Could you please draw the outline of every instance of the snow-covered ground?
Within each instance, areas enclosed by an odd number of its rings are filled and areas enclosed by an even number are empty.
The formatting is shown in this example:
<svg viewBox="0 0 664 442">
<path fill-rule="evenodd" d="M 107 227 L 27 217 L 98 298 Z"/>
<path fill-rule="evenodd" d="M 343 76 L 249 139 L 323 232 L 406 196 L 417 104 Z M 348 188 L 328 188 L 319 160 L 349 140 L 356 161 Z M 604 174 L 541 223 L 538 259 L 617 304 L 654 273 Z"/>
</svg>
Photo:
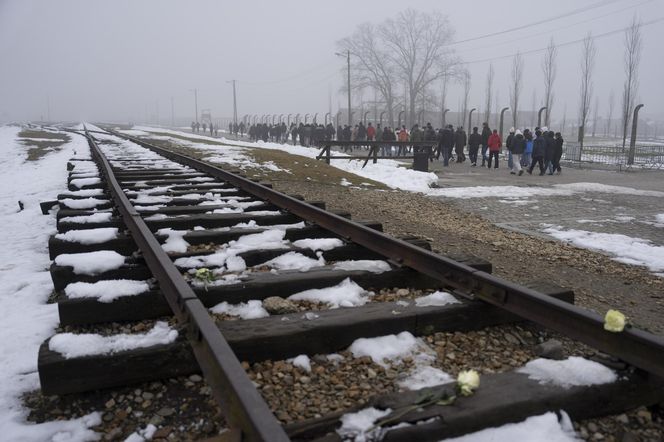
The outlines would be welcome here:
<svg viewBox="0 0 664 442">
<path fill-rule="evenodd" d="M 574 229 L 566 229 L 560 226 L 544 225 L 542 231 L 557 239 L 568 242 L 580 247 L 607 253 L 613 256 L 616 261 L 627 264 L 644 266 L 657 275 L 664 277 L 664 246 L 657 246 L 648 240 L 620 234 L 601 233 Z"/>
<path fill-rule="evenodd" d="M 39 388 L 37 357 L 40 344 L 52 334 L 58 323 L 58 313 L 56 304 L 45 304 L 53 287 L 48 269 L 50 264 L 47 247 L 48 236 L 56 231 L 54 214 L 46 216 L 41 214 L 39 202 L 54 199 L 58 192 L 66 190 L 66 163 L 76 150 L 87 150 L 87 144 L 82 137 L 72 135 L 69 143 L 65 144 L 59 152 L 52 152 L 37 161 L 26 161 L 26 148 L 16 141 L 20 127 L 0 126 L 0 174 L 2 181 L 0 192 L 0 242 L 3 246 L 0 256 L 0 310 L 2 319 L 0 324 L 0 432 L 2 441 L 72 441 L 95 440 L 98 436 L 88 428 L 101 422 L 101 414 L 95 413 L 76 420 L 33 424 L 26 421 L 28 411 L 21 406 L 20 395 Z M 18 200 L 23 202 L 25 210 L 18 212 Z"/>
</svg>

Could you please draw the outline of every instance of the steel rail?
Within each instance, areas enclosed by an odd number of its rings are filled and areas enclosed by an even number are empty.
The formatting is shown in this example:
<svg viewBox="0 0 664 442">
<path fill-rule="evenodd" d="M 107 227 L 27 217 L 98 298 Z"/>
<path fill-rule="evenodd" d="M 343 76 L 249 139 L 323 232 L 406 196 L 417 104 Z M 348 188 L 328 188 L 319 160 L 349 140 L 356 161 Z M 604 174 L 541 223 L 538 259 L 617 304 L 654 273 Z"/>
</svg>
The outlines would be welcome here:
<svg viewBox="0 0 664 442">
<path fill-rule="evenodd" d="M 604 330 L 604 320 L 598 314 L 547 296 L 535 290 L 513 283 L 392 237 L 299 200 L 240 176 L 187 156 L 156 146 L 145 141 L 109 130 L 114 135 L 131 141 L 176 162 L 180 163 L 230 183 L 235 186 L 336 234 L 348 241 L 354 242 L 385 257 L 395 264 L 409 267 L 455 288 L 458 294 L 484 301 L 589 345 L 659 377 L 664 378 L 664 338 L 628 325 L 622 332 L 616 333 Z"/>
<path fill-rule="evenodd" d="M 200 367 L 232 430 L 242 432 L 242 440 L 259 441 L 286 441 L 290 440 L 249 378 L 227 342 L 201 302 L 177 269 L 124 193 L 113 172 L 111 165 L 90 134 L 85 131 L 92 152 L 105 177 L 109 189 L 125 224 L 131 233 L 153 275 L 159 283 L 162 292 L 178 320 L 186 325 L 188 338 Z"/>
</svg>

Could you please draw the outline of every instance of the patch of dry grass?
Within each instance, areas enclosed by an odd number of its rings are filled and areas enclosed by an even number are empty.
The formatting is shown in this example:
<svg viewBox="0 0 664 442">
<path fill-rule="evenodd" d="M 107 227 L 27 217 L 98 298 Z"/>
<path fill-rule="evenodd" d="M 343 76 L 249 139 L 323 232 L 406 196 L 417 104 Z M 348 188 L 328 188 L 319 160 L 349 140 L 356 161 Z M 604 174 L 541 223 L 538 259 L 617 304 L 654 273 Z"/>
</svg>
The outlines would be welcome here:
<svg viewBox="0 0 664 442">
<path fill-rule="evenodd" d="M 63 133 L 57 133 L 45 130 L 31 129 L 24 129 L 18 134 L 23 145 L 27 147 L 27 161 L 34 161 L 38 160 L 50 152 L 54 152 L 60 150 L 61 146 L 70 140 L 69 136 Z"/>
</svg>

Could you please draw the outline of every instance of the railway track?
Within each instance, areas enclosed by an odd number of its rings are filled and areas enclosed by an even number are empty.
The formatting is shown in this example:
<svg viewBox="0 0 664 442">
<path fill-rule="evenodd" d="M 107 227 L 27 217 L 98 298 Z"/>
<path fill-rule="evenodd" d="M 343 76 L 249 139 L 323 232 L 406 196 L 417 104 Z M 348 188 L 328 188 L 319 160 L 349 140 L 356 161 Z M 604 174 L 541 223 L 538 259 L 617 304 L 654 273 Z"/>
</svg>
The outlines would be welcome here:
<svg viewBox="0 0 664 442">
<path fill-rule="evenodd" d="M 227 440 L 350 440 L 361 431 L 348 425 L 349 416 L 375 411 L 378 425 L 359 437 L 389 440 L 438 440 L 563 409 L 576 420 L 620 412 L 637 406 L 660 403 L 663 397 L 664 343 L 660 337 L 629 327 L 619 334 L 603 330 L 604 319 L 573 305 L 573 291 L 537 282 L 526 288 L 491 275 L 491 264 L 473 257 L 443 257 L 428 251 L 426 242 L 415 238 L 392 238 L 382 233 L 380 222 L 353 222 L 348 213 L 326 211 L 324 202 L 309 202 L 274 191 L 270 186 L 110 130 L 87 133 L 92 160 L 72 160 L 68 193 L 59 196 L 58 234 L 50 238 L 51 269 L 63 331 L 43 343 L 38 356 L 42 393 L 49 395 L 68 395 L 202 373 L 222 411 L 219 427 Z M 403 372 L 435 367 L 436 356 L 425 346 L 439 333 L 472 333 L 525 321 L 548 328 L 615 357 L 609 361 L 615 381 L 561 386 L 554 378 L 545 383 L 526 368 L 482 375 L 480 388 L 468 397 L 460 397 L 455 382 L 417 389 L 411 387 L 377 395 L 352 394 L 343 407 L 316 409 L 317 398 L 305 402 L 314 412 L 295 417 L 281 413 L 278 398 L 265 401 L 267 390 L 281 387 L 268 384 L 257 368 L 272 360 L 296 370 L 279 379 L 296 390 L 316 376 L 328 380 L 341 351 L 363 357 L 383 366 L 384 372 L 368 371 L 366 392 L 382 376 L 395 376 L 388 360 L 376 361 L 375 350 L 395 344 L 409 347 Z M 103 332 L 105 323 L 147 323 L 151 329 L 127 334 Z M 591 370 L 609 370 L 592 364 Z"/>
</svg>

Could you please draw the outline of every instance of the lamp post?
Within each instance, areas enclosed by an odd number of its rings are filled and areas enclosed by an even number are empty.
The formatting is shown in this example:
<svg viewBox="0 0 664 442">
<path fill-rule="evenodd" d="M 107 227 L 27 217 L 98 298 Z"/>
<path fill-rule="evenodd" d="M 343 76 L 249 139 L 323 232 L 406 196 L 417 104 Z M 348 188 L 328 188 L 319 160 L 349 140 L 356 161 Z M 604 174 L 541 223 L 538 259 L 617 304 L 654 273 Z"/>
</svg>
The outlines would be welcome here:
<svg viewBox="0 0 664 442">
<path fill-rule="evenodd" d="M 384 115 L 386 112 L 387 111 L 382 111 L 380 115 L 380 123 L 378 123 L 382 126 L 383 119 Z"/>
<path fill-rule="evenodd" d="M 237 115 L 236 94 L 236 80 L 232 80 L 225 82 L 228 83 L 232 83 L 233 87 L 233 121 L 234 125 L 237 124 Z"/>
<path fill-rule="evenodd" d="M 500 114 L 499 133 L 499 134 L 502 140 L 503 136 L 503 128 L 504 118 L 504 114 L 508 109 L 509 111 L 509 107 L 505 107 L 501 110 Z"/>
<path fill-rule="evenodd" d="M 326 127 L 328 123 L 328 120 L 331 116 L 330 112 L 327 112 L 325 115 L 325 123 Z"/>
<path fill-rule="evenodd" d="M 442 115 L 442 125 L 444 129 L 446 126 L 446 113 L 450 111 L 450 109 L 444 109 Z"/>
<path fill-rule="evenodd" d="M 347 50 L 345 55 L 347 60 L 347 76 L 348 98 L 348 125 L 352 127 L 351 104 L 351 87 L 350 64 L 350 52 L 351 51 Z M 335 53 L 335 55 L 340 56 L 345 56 L 341 53 Z"/>
<path fill-rule="evenodd" d="M 405 112 L 405 110 L 403 110 L 399 112 L 398 117 L 398 125 L 397 129 L 401 128 L 401 120 L 402 116 Z"/>
<path fill-rule="evenodd" d="M 290 126 L 290 123 L 291 115 L 293 115 L 289 113 L 288 115 L 287 113 L 287 126 L 291 127 Z"/>
<path fill-rule="evenodd" d="M 542 112 L 548 108 L 545 106 L 543 107 L 541 107 L 538 112 L 538 120 L 537 127 L 541 127 L 541 122 Z"/>
<path fill-rule="evenodd" d="M 635 151 L 635 147 L 637 132 L 638 114 L 640 110 L 644 105 L 640 104 L 635 107 L 633 114 L 632 130 L 631 135 L 630 146 L 627 164 L 632 166 L 634 163 Z"/>
<path fill-rule="evenodd" d="M 363 121 L 366 126 L 367 121 L 365 120 L 367 120 L 367 116 L 370 112 L 371 111 L 366 111 L 363 116 Z"/>
<path fill-rule="evenodd" d="M 340 110 L 339 110 L 336 115 L 336 125 L 339 126 L 339 120 L 342 113 Z"/>
<path fill-rule="evenodd" d="M 472 114 L 476 109 L 477 108 L 473 108 L 469 111 L 468 122 L 468 129 L 467 127 L 468 133 L 470 133 L 472 126 Z"/>
<path fill-rule="evenodd" d="M 318 113 L 315 113 L 313 117 L 312 123 L 315 125 L 317 122 L 317 117 Z"/>
</svg>

